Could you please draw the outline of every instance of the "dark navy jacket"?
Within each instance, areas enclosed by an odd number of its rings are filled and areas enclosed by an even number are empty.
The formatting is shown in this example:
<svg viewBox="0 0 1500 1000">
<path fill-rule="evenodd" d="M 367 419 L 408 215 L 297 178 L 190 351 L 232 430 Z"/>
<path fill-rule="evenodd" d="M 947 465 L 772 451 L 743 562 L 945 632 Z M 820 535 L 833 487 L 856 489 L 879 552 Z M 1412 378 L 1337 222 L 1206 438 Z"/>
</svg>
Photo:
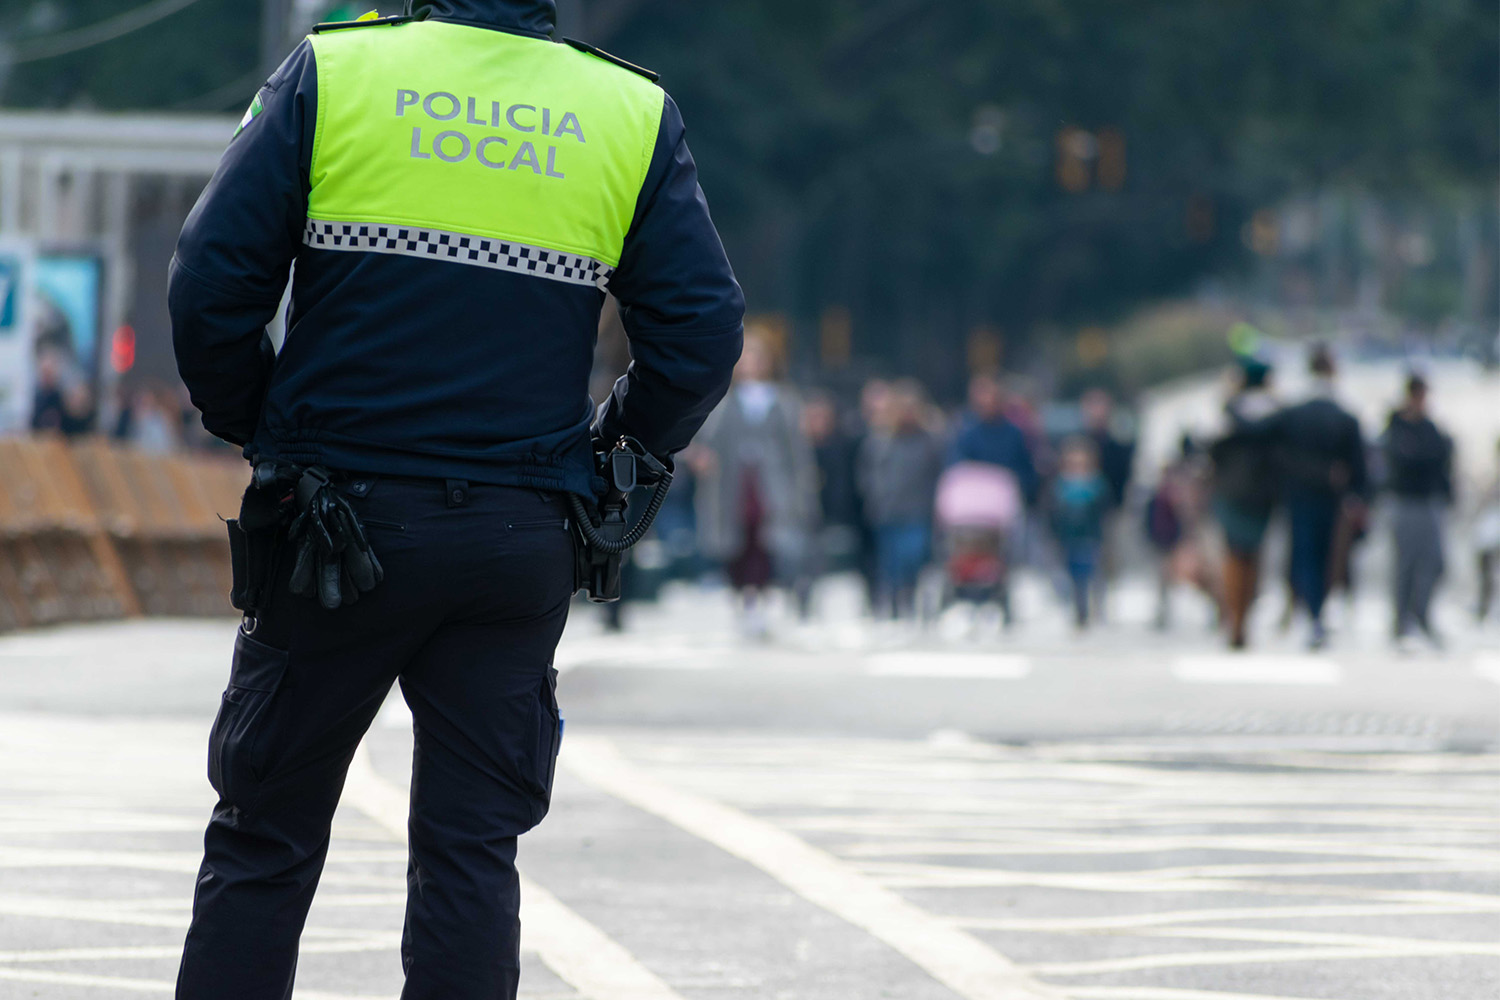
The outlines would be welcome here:
<svg viewBox="0 0 1500 1000">
<path fill-rule="evenodd" d="M 964 415 L 949 458 L 954 462 L 966 461 L 993 464 L 1009 470 L 1015 475 L 1017 486 L 1028 503 L 1036 499 L 1039 483 L 1031 448 L 1023 431 L 1013 422 L 1002 416 L 992 420 L 983 420 L 971 413 Z"/>
<path fill-rule="evenodd" d="M 1266 419 L 1260 432 L 1269 436 L 1275 448 L 1282 491 L 1289 498 L 1335 500 L 1347 494 L 1366 496 L 1369 486 L 1364 442 L 1359 421 L 1326 393 L 1285 409 Z"/>
<path fill-rule="evenodd" d="M 246 447 L 246 454 L 356 471 L 587 491 L 592 484 L 590 425 L 609 441 L 628 433 L 663 457 L 685 447 L 726 390 L 742 344 L 743 299 L 708 213 L 677 107 L 666 98 L 655 151 L 609 291 L 617 298 L 635 362 L 597 412 L 586 392 L 604 291 L 506 272 L 405 256 L 314 249 L 303 243 L 318 94 L 314 49 L 304 41 L 261 90 L 261 114 L 235 138 L 183 229 L 170 272 L 169 303 L 179 370 L 211 433 Z M 555 22 L 554 0 L 438 0 L 420 5 L 432 18 L 549 38 Z M 295 261 L 287 337 L 278 357 L 265 334 Z"/>
</svg>

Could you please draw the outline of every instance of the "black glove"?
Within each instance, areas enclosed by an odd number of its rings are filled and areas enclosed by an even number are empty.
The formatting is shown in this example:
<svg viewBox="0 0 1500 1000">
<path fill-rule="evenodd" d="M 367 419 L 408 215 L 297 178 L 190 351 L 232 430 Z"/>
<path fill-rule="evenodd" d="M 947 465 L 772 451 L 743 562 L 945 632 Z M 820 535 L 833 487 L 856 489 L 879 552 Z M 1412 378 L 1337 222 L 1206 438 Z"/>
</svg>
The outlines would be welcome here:
<svg viewBox="0 0 1500 1000">
<path fill-rule="evenodd" d="M 296 556 L 289 584 L 291 592 L 300 596 L 315 597 L 328 610 L 355 603 L 361 593 L 372 591 L 383 579 L 383 570 L 354 511 L 347 501 L 332 485 L 323 471 L 315 468 L 306 471 L 296 485 L 297 514 L 287 534 L 296 547 Z"/>
</svg>

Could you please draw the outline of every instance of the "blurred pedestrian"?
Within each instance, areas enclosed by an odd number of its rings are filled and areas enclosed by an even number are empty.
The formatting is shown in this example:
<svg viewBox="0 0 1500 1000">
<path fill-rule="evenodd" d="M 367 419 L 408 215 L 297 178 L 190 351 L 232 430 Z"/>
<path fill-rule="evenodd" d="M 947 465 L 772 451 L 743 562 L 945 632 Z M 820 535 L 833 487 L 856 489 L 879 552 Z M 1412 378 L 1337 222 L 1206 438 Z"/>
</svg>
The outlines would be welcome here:
<svg viewBox="0 0 1500 1000">
<path fill-rule="evenodd" d="M 167 390 L 157 387 L 140 390 L 135 397 L 134 413 L 131 423 L 131 441 L 134 447 L 149 454 L 169 454 L 180 447 L 180 421 L 175 401 Z"/>
<path fill-rule="evenodd" d="M 972 377 L 969 387 L 969 406 L 962 418 L 950 455 L 951 464 L 963 461 L 984 462 L 1011 470 L 1028 504 L 1037 498 L 1038 479 L 1033 451 L 1024 431 L 1007 413 L 1007 397 L 1000 380 L 993 374 L 984 373 Z"/>
<path fill-rule="evenodd" d="M 1258 590 L 1262 544 L 1276 502 L 1276 472 L 1272 441 L 1265 422 L 1276 413 L 1277 403 L 1270 389 L 1271 367 L 1256 359 L 1246 358 L 1242 360 L 1239 384 L 1225 405 L 1226 430 L 1210 449 L 1213 466 L 1213 513 L 1223 533 L 1226 550 L 1222 590 L 1223 621 L 1231 648 L 1240 649 L 1247 645 L 1246 623 Z"/>
<path fill-rule="evenodd" d="M 92 433 L 98 418 L 96 400 L 93 389 L 88 380 L 72 361 L 70 355 L 53 348 L 38 351 L 35 383 L 30 424 L 32 431 L 52 430 L 71 438 Z"/>
<path fill-rule="evenodd" d="M 1284 409 L 1271 418 L 1268 428 L 1277 447 L 1284 496 L 1291 528 L 1290 581 L 1295 598 L 1307 611 L 1311 619 L 1309 646 L 1318 650 L 1328 642 L 1323 611 L 1338 554 L 1336 547 L 1341 527 L 1360 519 L 1367 484 L 1365 448 L 1358 420 L 1335 400 L 1336 363 L 1327 346 L 1316 345 L 1310 353 L 1309 368 L 1315 387 L 1307 401 Z"/>
<path fill-rule="evenodd" d="M 749 635 L 763 639 L 770 629 L 763 597 L 773 585 L 792 582 L 814 525 L 816 498 L 816 464 L 802 428 L 799 403 L 790 389 L 776 381 L 773 348 L 761 337 L 748 334 L 731 391 L 707 421 L 695 445 L 693 464 L 698 477 L 696 496 L 700 547 L 705 556 L 722 563 L 740 600 L 743 627 Z"/>
<path fill-rule="evenodd" d="M 816 544 L 810 546 L 798 587 L 799 610 L 804 618 L 810 614 L 811 586 L 819 576 L 834 569 L 848 570 L 855 567 L 859 548 L 859 524 L 861 517 L 857 481 L 857 440 L 843 427 L 835 399 L 826 392 L 816 392 L 804 401 L 802 413 L 803 432 L 813 451 L 817 474 L 817 527 Z"/>
<path fill-rule="evenodd" d="M 1427 412 L 1428 384 L 1419 374 L 1408 377 L 1403 405 L 1392 414 L 1381 443 L 1386 467 L 1387 487 L 1392 496 L 1392 522 L 1396 557 L 1393 638 L 1402 647 L 1408 642 L 1414 626 L 1436 647 L 1442 644 L 1430 618 L 1430 602 L 1444 571 L 1444 519 L 1453 499 L 1452 440 L 1433 423 Z"/>
<path fill-rule="evenodd" d="M 1497 443 L 1497 458 L 1495 471 L 1482 498 L 1472 530 L 1472 540 L 1476 554 L 1478 585 L 1476 612 L 1477 619 L 1481 624 L 1488 618 L 1497 590 L 1496 576 L 1500 571 L 1500 443 Z"/>
<path fill-rule="evenodd" d="M 1086 628 L 1090 619 L 1091 593 L 1098 571 L 1106 516 L 1111 504 L 1108 482 L 1100 472 L 1097 448 L 1088 437 L 1074 437 L 1065 442 L 1061 448 L 1058 473 L 1049 490 L 1047 511 L 1054 536 L 1067 573 L 1077 628 Z"/>
<path fill-rule="evenodd" d="M 942 448 L 938 435 L 924 423 L 925 392 L 915 380 L 902 380 L 894 384 L 880 406 L 872 432 L 862 444 L 858 461 L 858 481 L 864 509 L 875 535 L 877 563 L 875 613 L 900 618 L 914 616 L 917 583 L 931 552 L 931 531 L 936 484 L 942 468 Z"/>
<path fill-rule="evenodd" d="M 1212 462 L 1207 449 L 1190 435 L 1184 435 L 1182 443 L 1181 485 L 1188 529 L 1184 542 L 1179 548 L 1177 580 L 1190 585 L 1208 600 L 1216 616 L 1222 613 L 1223 606 L 1220 533 L 1212 511 Z"/>
<path fill-rule="evenodd" d="M 1181 584 L 1190 585 L 1208 597 L 1215 607 L 1220 607 L 1219 582 L 1215 577 L 1211 540 L 1207 526 L 1211 476 L 1201 448 L 1188 433 L 1180 437 L 1178 456 L 1163 467 L 1157 487 L 1147 504 L 1145 527 L 1148 540 L 1158 555 L 1158 604 L 1154 624 L 1159 631 L 1170 627 L 1172 591 Z"/>
<path fill-rule="evenodd" d="M 1096 388 L 1088 391 L 1080 398 L 1080 413 L 1085 434 L 1094 444 L 1098 454 L 1099 471 L 1109 488 L 1109 501 L 1113 509 L 1125 504 L 1133 474 L 1135 444 L 1117 432 L 1115 401 L 1107 390 Z"/>
<path fill-rule="evenodd" d="M 66 417 L 65 393 L 62 364 L 55 354 L 49 351 L 42 353 L 37 357 L 30 422 L 30 427 L 33 431 L 52 430 L 61 430 Z"/>
<path fill-rule="evenodd" d="M 1155 557 L 1157 581 L 1157 609 L 1153 620 L 1155 628 L 1164 632 L 1170 625 L 1171 590 L 1175 582 L 1171 571 L 1172 555 L 1185 536 L 1184 520 L 1179 510 L 1173 473 L 1174 462 L 1162 466 L 1158 481 L 1146 504 L 1144 522 L 1146 539 Z"/>
<path fill-rule="evenodd" d="M 866 602 L 871 609 L 876 608 L 879 600 L 879 571 L 876 532 L 867 512 L 858 482 L 858 461 L 867 441 L 881 424 L 887 412 L 891 393 L 890 383 L 883 379 L 871 378 L 862 386 L 859 399 L 858 422 L 852 434 L 856 464 L 855 500 L 857 509 L 858 568 L 864 582 Z"/>
<path fill-rule="evenodd" d="M 1108 506 L 1104 518 L 1099 571 L 1096 575 L 1093 596 L 1095 611 L 1099 618 L 1104 618 L 1108 586 L 1117 575 L 1121 545 L 1121 513 L 1126 502 L 1133 473 L 1135 444 L 1117 432 L 1115 402 L 1110 393 L 1100 387 L 1085 392 L 1080 401 L 1080 413 L 1085 435 L 1093 442 L 1098 456 L 1099 470 L 1108 487 Z"/>
<path fill-rule="evenodd" d="M 63 398 L 63 413 L 59 428 L 66 437 L 75 437 L 89 434 L 94 431 L 98 415 L 95 397 L 92 387 L 80 377 L 66 387 Z"/>
<path fill-rule="evenodd" d="M 1026 507 L 1004 541 L 1007 565 L 1031 562 L 1042 555 L 1035 548 L 1047 531 L 1035 524 L 1036 506 L 1042 480 L 1040 461 L 1047 446 L 1046 436 L 1030 399 L 1020 392 L 1009 391 L 996 374 L 982 372 L 971 378 L 968 390 L 968 408 L 961 418 L 949 457 L 949 463 L 982 462 L 1004 469 L 1012 475 Z"/>
<path fill-rule="evenodd" d="M 134 432 L 136 391 L 123 383 L 117 383 L 113 394 L 115 419 L 110 432 L 111 439 L 117 442 L 128 442 L 132 437 Z"/>
</svg>

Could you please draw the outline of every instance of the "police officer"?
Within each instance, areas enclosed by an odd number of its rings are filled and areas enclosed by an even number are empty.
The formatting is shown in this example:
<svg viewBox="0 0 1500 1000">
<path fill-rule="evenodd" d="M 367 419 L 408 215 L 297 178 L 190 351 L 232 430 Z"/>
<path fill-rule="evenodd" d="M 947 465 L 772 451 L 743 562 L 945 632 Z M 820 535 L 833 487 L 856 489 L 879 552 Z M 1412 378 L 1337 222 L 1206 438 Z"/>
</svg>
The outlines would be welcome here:
<svg viewBox="0 0 1500 1000">
<path fill-rule="evenodd" d="M 291 592 L 294 559 L 282 559 L 265 605 L 237 639 L 229 684 L 210 739 L 209 773 L 219 797 L 209 827 L 176 994 L 190 1000 L 283 1000 L 290 997 L 300 935 L 328 848 L 330 824 L 353 753 L 395 681 L 415 717 L 408 903 L 402 948 L 407 1000 L 515 997 L 520 953 L 515 841 L 547 812 L 560 733 L 552 660 L 576 582 L 566 494 L 590 495 L 596 484 L 592 441 L 630 436 L 661 458 L 683 449 L 725 391 L 742 343 L 743 301 L 702 197 L 679 111 L 648 72 L 579 43 L 554 43 L 554 0 L 432 0 L 399 17 L 322 27 L 298 47 L 259 93 L 182 233 L 171 269 L 169 299 L 179 368 L 209 431 L 241 446 L 258 467 L 326 468 L 339 502 L 358 515 L 385 580 L 329 607 Z M 617 298 L 635 362 L 597 412 L 586 391 L 605 291 Z M 278 354 L 265 336 L 295 262 L 288 330 Z"/>
</svg>

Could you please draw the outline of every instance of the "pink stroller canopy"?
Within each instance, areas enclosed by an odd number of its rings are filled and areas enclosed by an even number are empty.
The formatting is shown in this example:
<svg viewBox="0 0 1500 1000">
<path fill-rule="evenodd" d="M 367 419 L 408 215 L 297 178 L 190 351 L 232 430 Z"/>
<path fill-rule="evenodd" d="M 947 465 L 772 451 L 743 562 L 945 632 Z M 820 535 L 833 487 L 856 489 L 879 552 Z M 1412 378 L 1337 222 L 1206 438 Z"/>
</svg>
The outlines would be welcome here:
<svg viewBox="0 0 1500 1000">
<path fill-rule="evenodd" d="M 963 462 L 951 467 L 943 473 L 938 483 L 936 499 L 936 519 L 941 528 L 980 528 L 1006 530 L 1015 524 L 1021 512 L 1022 502 L 1016 478 L 1010 470 L 989 463 Z"/>
</svg>

